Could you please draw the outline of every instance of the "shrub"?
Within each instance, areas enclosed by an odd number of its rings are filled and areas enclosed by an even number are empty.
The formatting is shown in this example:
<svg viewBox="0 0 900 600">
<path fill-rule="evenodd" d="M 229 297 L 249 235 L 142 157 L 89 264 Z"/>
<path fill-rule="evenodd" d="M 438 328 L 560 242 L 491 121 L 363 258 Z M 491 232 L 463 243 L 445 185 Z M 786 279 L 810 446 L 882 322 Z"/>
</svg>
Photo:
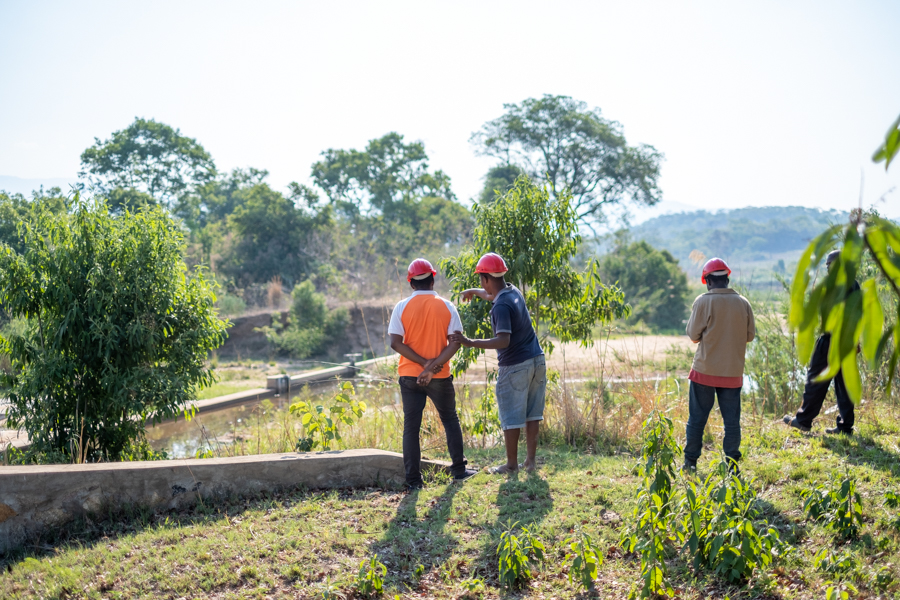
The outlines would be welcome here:
<svg viewBox="0 0 900 600">
<path fill-rule="evenodd" d="M 723 459 L 716 472 L 709 475 L 702 485 L 698 486 L 693 481 L 686 481 L 681 522 L 680 526 L 686 547 L 694 558 L 693 565 L 695 569 L 708 568 L 728 582 L 735 583 L 748 579 L 756 569 L 768 567 L 783 547 L 778 532 L 764 520 L 760 520 L 756 503 L 756 494 L 751 485 L 730 471 L 728 461 Z"/>
<path fill-rule="evenodd" d="M 217 303 L 221 314 L 227 316 L 240 316 L 246 309 L 246 302 L 240 297 L 228 294 L 223 295 Z"/>
<path fill-rule="evenodd" d="M 299 414 L 305 435 L 299 439 L 296 447 L 299 452 L 308 452 L 320 447 L 325 451 L 330 450 L 332 442 L 341 440 L 339 426 L 343 424 L 349 426 L 353 425 L 354 418 L 361 419 L 367 407 L 365 402 L 356 400 L 351 397 L 356 394 L 352 383 L 345 381 L 338 392 L 333 398 L 334 402 L 326 415 L 324 406 L 319 405 L 315 406 L 305 401 L 299 401 L 291 405 L 288 411 L 292 414 Z"/>
<path fill-rule="evenodd" d="M 567 539 L 563 544 L 569 546 L 570 551 L 565 558 L 566 562 L 571 560 L 568 577 L 570 583 L 574 583 L 576 578 L 587 591 L 593 589 L 595 580 L 598 574 L 598 568 L 603 562 L 602 554 L 596 551 L 591 538 L 586 532 L 579 530 L 574 537 Z"/>
<path fill-rule="evenodd" d="M 343 335 L 350 321 L 349 314 L 345 308 L 330 310 L 326 307 L 325 297 L 315 291 L 315 287 L 310 279 L 294 287 L 292 294 L 292 303 L 287 326 L 282 330 L 279 319 L 273 317 L 273 326 L 261 328 L 269 340 L 278 348 L 296 358 L 305 358 L 322 353 Z"/>
<path fill-rule="evenodd" d="M 845 538 L 852 538 L 857 536 L 862 523 L 861 497 L 856 490 L 856 482 L 848 473 L 842 478 L 835 477 L 811 490 L 807 490 L 804 494 L 806 498 L 804 509 L 808 517 L 816 521 L 823 523 L 825 527 Z"/>
<path fill-rule="evenodd" d="M 22 254 L 0 244 L 0 300 L 10 316 L 27 319 L 27 331 L 13 334 L 7 341 L 12 373 L 3 376 L 11 404 L 8 426 L 27 430 L 34 453 L 62 453 L 77 461 L 120 458 L 121 453 L 143 438 L 146 423 L 167 420 L 186 410 L 198 389 L 212 384 L 215 376 L 206 362 L 209 352 L 222 344 L 226 322 L 216 318 L 212 287 L 200 269 L 189 274 L 183 260 L 184 239 L 181 227 L 159 208 L 113 217 L 103 202 L 83 202 L 76 196 L 72 216 L 40 212 L 21 224 Z"/>
<path fill-rule="evenodd" d="M 518 522 L 508 525 L 507 530 L 502 533 L 497 550 L 499 577 L 500 584 L 510 589 L 520 586 L 532 577 L 531 564 L 544 559 L 544 543 L 526 528 L 522 527 L 520 533 L 515 533 Z"/>
</svg>

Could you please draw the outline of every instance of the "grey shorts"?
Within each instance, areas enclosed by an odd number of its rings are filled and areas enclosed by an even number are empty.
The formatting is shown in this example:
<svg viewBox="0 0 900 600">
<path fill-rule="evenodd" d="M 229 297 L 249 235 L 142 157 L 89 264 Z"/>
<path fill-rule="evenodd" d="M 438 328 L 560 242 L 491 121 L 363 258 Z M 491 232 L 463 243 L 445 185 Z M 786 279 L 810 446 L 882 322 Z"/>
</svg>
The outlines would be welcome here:
<svg viewBox="0 0 900 600">
<path fill-rule="evenodd" d="M 519 429 L 525 427 L 526 422 L 543 420 L 543 413 L 545 404 L 546 374 L 545 355 L 539 355 L 516 365 L 500 366 L 496 386 L 496 395 L 502 430 Z"/>
</svg>

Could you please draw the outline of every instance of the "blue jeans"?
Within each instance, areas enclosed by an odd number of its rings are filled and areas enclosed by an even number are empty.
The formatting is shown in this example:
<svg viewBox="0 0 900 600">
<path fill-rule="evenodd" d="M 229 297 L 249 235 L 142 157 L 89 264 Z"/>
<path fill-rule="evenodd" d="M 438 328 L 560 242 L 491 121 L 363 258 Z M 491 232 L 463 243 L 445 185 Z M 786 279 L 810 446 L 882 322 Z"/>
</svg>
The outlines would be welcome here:
<svg viewBox="0 0 900 600">
<path fill-rule="evenodd" d="M 545 357 L 543 354 L 526 360 L 519 364 L 499 367 L 496 388 L 496 397 L 502 430 L 521 429 L 525 427 L 527 422 L 543 420 L 543 412 L 545 407 L 546 375 Z"/>
<path fill-rule="evenodd" d="M 741 388 L 727 388 L 707 386 L 691 381 L 689 391 L 689 417 L 686 427 L 685 464 L 694 467 L 702 452 L 702 442 L 704 430 L 717 396 L 720 410 L 724 424 L 723 452 L 727 457 L 737 462 L 741 457 L 740 447 L 741 437 L 740 417 L 741 411 Z"/>
</svg>

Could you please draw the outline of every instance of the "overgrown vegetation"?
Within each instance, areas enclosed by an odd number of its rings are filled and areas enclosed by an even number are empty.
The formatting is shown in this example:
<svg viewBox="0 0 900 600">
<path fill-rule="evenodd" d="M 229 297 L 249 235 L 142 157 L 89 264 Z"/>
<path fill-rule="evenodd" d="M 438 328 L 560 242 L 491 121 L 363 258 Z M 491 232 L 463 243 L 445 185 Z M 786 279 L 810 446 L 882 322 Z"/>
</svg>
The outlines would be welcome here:
<svg viewBox="0 0 900 600">
<path fill-rule="evenodd" d="M 115 459 L 136 454 L 151 457 L 142 443 L 145 423 L 166 420 L 188 410 L 197 389 L 213 384 L 214 374 L 206 361 L 209 353 L 221 344 L 227 323 L 216 316 L 213 289 L 201 270 L 188 272 L 183 261 L 183 236 L 176 223 L 159 208 L 113 217 L 103 202 L 83 202 L 76 196 L 71 217 L 41 210 L 18 226 L 19 251 L 0 244 L 0 297 L 6 313 L 20 320 L 18 326 L 4 328 L 11 368 L 1 376 L 10 402 L 7 427 L 25 429 L 31 441 L 31 453 L 78 462 Z"/>
</svg>

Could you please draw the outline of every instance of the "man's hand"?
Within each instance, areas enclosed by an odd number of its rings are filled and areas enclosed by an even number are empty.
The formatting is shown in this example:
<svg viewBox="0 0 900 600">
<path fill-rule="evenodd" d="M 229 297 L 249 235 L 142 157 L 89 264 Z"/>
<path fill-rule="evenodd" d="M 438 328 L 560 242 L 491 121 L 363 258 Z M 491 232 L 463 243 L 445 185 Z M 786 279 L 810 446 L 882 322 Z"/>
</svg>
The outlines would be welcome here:
<svg viewBox="0 0 900 600">
<path fill-rule="evenodd" d="M 455 332 L 447 336 L 450 343 L 457 343 L 463 346 L 470 346 L 472 341 L 465 337 L 461 331 L 453 331 Z"/>
<path fill-rule="evenodd" d="M 427 361 L 423 366 L 423 371 L 428 371 L 434 374 L 438 374 L 443 368 L 443 363 L 438 362 L 436 358 Z"/>
<path fill-rule="evenodd" d="M 493 301 L 494 297 L 492 295 L 488 294 L 486 290 L 479 288 L 471 288 L 463 291 L 461 295 L 460 299 L 465 302 L 471 301 L 472 297 L 477 297 L 483 300 L 488 301 Z"/>
<path fill-rule="evenodd" d="M 426 369 L 421 372 L 417 378 L 417 384 L 421 386 L 427 386 L 433 378 L 433 374 L 431 370 Z"/>
</svg>

